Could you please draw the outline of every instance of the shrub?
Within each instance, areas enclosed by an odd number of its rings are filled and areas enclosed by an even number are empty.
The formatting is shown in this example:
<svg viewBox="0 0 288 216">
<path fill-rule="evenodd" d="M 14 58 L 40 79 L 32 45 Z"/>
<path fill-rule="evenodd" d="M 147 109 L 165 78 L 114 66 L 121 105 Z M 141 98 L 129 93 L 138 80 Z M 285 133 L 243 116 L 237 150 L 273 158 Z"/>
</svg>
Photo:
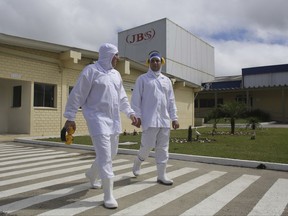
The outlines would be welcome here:
<svg viewBox="0 0 288 216">
<path fill-rule="evenodd" d="M 256 118 L 261 122 L 265 122 L 270 121 L 270 117 L 269 113 L 267 113 L 259 109 L 254 109 L 256 110 L 248 111 L 246 114 L 248 118 L 252 118 L 250 117 Z"/>
</svg>

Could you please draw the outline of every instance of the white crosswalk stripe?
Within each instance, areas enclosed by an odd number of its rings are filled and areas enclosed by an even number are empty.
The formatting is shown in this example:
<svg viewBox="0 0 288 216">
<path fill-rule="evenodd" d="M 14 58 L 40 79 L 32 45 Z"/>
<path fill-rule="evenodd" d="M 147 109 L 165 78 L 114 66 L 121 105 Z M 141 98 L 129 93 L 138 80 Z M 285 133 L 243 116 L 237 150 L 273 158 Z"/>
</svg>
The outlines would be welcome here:
<svg viewBox="0 0 288 216">
<path fill-rule="evenodd" d="M 1 162 L 0 166 L 3 166 L 15 164 L 20 164 L 26 162 L 31 162 L 42 161 L 48 159 L 52 159 L 67 156 L 74 156 L 79 154 L 77 153 L 70 153 L 68 154 L 64 152 L 60 152 L 61 151 L 57 152 L 51 153 L 40 154 L 36 156 L 42 155 L 41 157 L 33 157 L 28 159 L 16 160 Z M 47 155 L 47 154 L 51 156 L 43 156 L 43 155 Z"/>
<path fill-rule="evenodd" d="M 31 152 L 31 153 L 26 155 L 26 154 L 20 156 L 16 156 L 17 160 L 22 158 L 33 157 L 35 153 L 38 156 L 52 155 L 53 153 L 53 155 L 56 154 L 60 154 L 67 153 L 63 151 L 61 152 L 56 152 L 52 150 L 46 150 L 41 153 L 37 152 Z M 11 159 L 15 159 L 15 156 L 11 156 L 9 157 L 3 157 L 0 159 L 0 163 L 2 161 L 6 161 Z M 1 164 L 2 166 L 2 163 Z"/>
<path fill-rule="evenodd" d="M 78 202 L 73 203 L 51 211 L 40 214 L 41 216 L 62 215 L 75 215 L 88 210 L 89 209 L 94 208 L 100 205 L 102 205 L 103 194 L 101 194 L 96 196 L 85 199 Z M 151 183 L 151 181 L 155 181 L 155 177 L 149 179 L 144 182 L 140 182 L 132 185 L 122 187 L 122 188 L 117 189 L 113 192 L 116 199 L 135 193 L 148 188 L 156 185 L 156 183 Z M 194 171 L 194 169 L 188 169 L 183 168 L 185 169 L 175 171 L 175 172 L 170 173 L 169 177 L 175 177 Z M 89 202 L 92 204 L 83 206 L 82 203 L 85 202 Z"/>
<path fill-rule="evenodd" d="M 0 181 L 0 186 L 9 185 L 9 184 L 13 184 L 25 181 L 34 180 L 40 178 L 42 178 L 54 176 L 62 174 L 65 174 L 77 171 L 83 170 L 87 170 L 91 165 L 92 161 L 91 160 L 88 164 L 80 166 L 72 166 L 74 167 L 58 170 L 52 171 L 36 174 L 31 175 L 23 177 L 15 178 L 7 180 Z M 76 164 L 79 165 L 84 162 L 82 160 Z M 86 164 L 88 162 L 86 161 L 85 161 Z M 123 166 L 126 168 L 126 165 Z M 73 165 L 72 163 L 71 165 Z M 117 164 L 117 161 L 116 162 Z"/>
<path fill-rule="evenodd" d="M 44 171 L 50 169 L 56 168 L 60 168 L 66 166 L 79 165 L 83 163 L 90 163 L 91 165 L 92 160 L 85 160 L 81 161 L 71 161 L 64 163 L 57 164 L 45 166 L 31 168 L 29 169 L 23 169 L 0 174 L 0 178 L 3 177 L 7 177 L 15 175 L 23 174 L 33 172 L 40 171 Z M 0 185 L 3 184 L 4 181 L 2 181 L 1 180 Z M 13 179 L 14 181 L 16 180 L 14 179 Z"/>
<path fill-rule="evenodd" d="M 30 149 L 25 149 L 17 150 L 17 152 L 16 154 L 14 149 L 12 150 L 2 152 L 4 151 L 0 151 L 0 155 L 1 159 L 3 157 L 11 156 L 14 155 L 12 156 L 24 154 L 26 153 L 29 154 L 32 152 L 40 152 L 44 150 L 47 152 L 47 150 L 43 149 L 36 149 L 28 148 Z M 54 150 L 50 150 L 48 151 L 52 151 Z"/>
<path fill-rule="evenodd" d="M 182 216 L 203 215 L 214 215 L 230 201 L 234 198 L 240 193 L 244 191 L 249 185 L 256 181 L 260 176 L 259 176 L 244 175 L 227 185 L 223 188 L 219 190 L 215 193 L 204 200 L 197 205 L 180 215 Z"/>
<path fill-rule="evenodd" d="M 22 200 L 11 203 L 7 205 L 1 206 L 0 205 L 0 209 L 4 212 L 11 213 L 26 207 L 31 206 L 36 204 L 54 199 L 65 196 L 85 190 L 90 187 L 90 183 L 86 183 L 78 185 L 77 185 L 73 187 L 69 187 L 64 189 L 54 191 L 49 193 L 43 194 Z M 125 178 L 130 178 L 131 172 L 129 172 L 121 175 L 122 176 L 117 176 L 115 177 L 115 181 L 123 180 Z M 148 167 L 150 168 L 145 168 L 143 169 L 143 173 L 147 173 L 153 171 L 155 171 L 155 168 Z M 113 170 L 116 171 L 120 170 L 127 167 L 125 166 L 118 166 Z M 119 159 L 120 160 L 116 160 L 112 163 L 115 164 L 120 163 L 125 161 L 127 160 L 123 160 Z M 132 166 L 127 166 L 130 167 Z"/>
<path fill-rule="evenodd" d="M 56 159 L 58 158 L 56 157 L 52 157 L 53 160 L 51 160 L 37 161 L 37 163 L 19 164 L 13 166 L 1 167 L 0 166 L 0 171 L 3 172 L 9 170 L 21 169 L 26 168 L 38 166 L 50 164 L 57 163 L 61 163 L 67 161 L 73 161 L 75 160 L 74 156 L 77 156 L 80 154 L 74 153 L 71 155 L 72 154 L 67 155 L 66 153 L 67 158 Z M 79 159 L 83 159 L 85 157 L 81 157 L 79 156 Z M 63 155 L 61 155 L 57 157 L 63 157 Z M 69 157 L 69 156 L 73 156 L 74 157 Z M 2 174 L 5 175 L 5 173 Z"/>
<path fill-rule="evenodd" d="M 1 192 L 0 197 L 0 198 L 7 197 L 17 194 L 46 187 L 53 186 L 57 184 L 60 184 L 64 182 L 69 182 L 85 178 L 84 174 L 82 173 L 80 174 L 63 177 L 58 178 L 51 180 L 41 182 L 29 185 L 21 186 L 23 187 L 18 187 L 11 189 L 6 190 Z M 132 165 L 130 164 L 127 164 L 119 166 L 118 165 L 117 170 L 131 168 Z M 83 170 L 83 171 L 90 167 L 92 165 L 86 165 L 85 167 L 81 167 L 80 171 L 81 170 Z M 78 168 L 75 168 L 76 171 L 79 170 Z M 66 170 L 59 170 L 63 172 Z"/>
<path fill-rule="evenodd" d="M 229 171 L 217 170 L 206 170 L 183 165 L 171 164 L 167 166 L 167 174 L 169 178 L 174 179 L 174 184 L 170 186 L 161 186 L 156 181 L 157 166 L 150 162 L 144 162 L 139 177 L 135 178 L 131 171 L 134 157 L 124 158 L 116 158 L 113 162 L 113 169 L 116 175 L 114 181 L 116 185 L 113 192 L 115 197 L 120 204 L 119 208 L 111 211 L 103 207 L 103 189 L 90 189 L 90 184 L 83 173 L 91 166 L 94 159 L 94 154 L 82 154 L 37 147 L 21 147 L 16 145 L 0 143 L 1 150 L 0 155 L 0 215 L 3 211 L 8 214 L 25 215 L 32 209 L 33 215 L 49 216 L 66 215 L 120 215 L 130 216 L 139 215 L 158 215 L 162 209 L 168 208 L 172 215 L 190 216 L 195 215 L 202 215 L 206 216 L 224 214 L 236 216 L 237 212 L 233 212 L 233 205 L 240 199 L 250 199 L 248 191 L 257 191 L 260 187 L 255 187 L 264 177 L 260 174 L 240 172 L 232 175 Z M 286 215 L 288 207 L 288 175 L 283 174 L 284 178 L 261 181 L 269 183 L 261 188 L 260 194 L 251 206 L 244 202 L 239 202 L 240 207 L 248 216 L 277 215 L 281 216 Z M 217 189 L 204 191 L 203 188 L 212 188 L 215 183 Z M 54 208 L 51 203 L 57 200 L 61 200 Z M 172 205 L 176 205 L 177 213 L 173 213 Z M 179 203 L 185 201 L 183 208 L 179 208 Z M 145 193 L 145 197 L 137 198 Z M 202 194 L 198 200 L 197 194 Z M 86 194 L 78 197 L 78 194 Z M 70 195 L 74 199 L 69 199 Z"/>
<path fill-rule="evenodd" d="M 249 216 L 260 215 L 281 215 L 287 205 L 288 201 L 288 179 L 278 179 L 273 185 L 267 192 L 264 196 L 253 209 L 249 214 Z"/>
<path fill-rule="evenodd" d="M 26 147 L 14 145 L 5 145 L 2 143 L 1 142 L 1 147 L 0 152 L 13 151 L 17 150 L 18 151 L 29 149 L 36 149 L 33 147 Z"/>
<path fill-rule="evenodd" d="M 140 203 L 136 204 L 125 209 L 113 215 L 132 215 L 134 214 L 143 215 L 147 214 L 156 209 L 172 201 L 177 198 L 177 197 L 182 196 L 203 185 L 225 174 L 225 172 L 222 172 L 215 171 L 208 173 L 197 178 L 191 180 L 159 194 L 145 200 Z M 146 207 L 153 202 L 153 205 L 148 208 Z"/>
</svg>

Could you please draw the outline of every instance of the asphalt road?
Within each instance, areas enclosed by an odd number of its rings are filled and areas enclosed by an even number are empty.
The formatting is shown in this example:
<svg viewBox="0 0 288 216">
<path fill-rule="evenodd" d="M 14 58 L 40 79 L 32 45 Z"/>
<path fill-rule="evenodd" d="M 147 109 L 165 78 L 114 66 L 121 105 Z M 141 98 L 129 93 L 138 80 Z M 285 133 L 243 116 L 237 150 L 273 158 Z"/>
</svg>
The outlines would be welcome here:
<svg viewBox="0 0 288 216">
<path fill-rule="evenodd" d="M 134 155 L 118 154 L 114 162 L 115 182 L 114 193 L 119 205 L 118 209 L 110 210 L 103 207 L 103 194 L 101 189 L 90 189 L 84 174 L 91 164 L 94 157 L 94 152 L 90 150 L 68 148 L 30 144 L 18 142 L 0 142 L 0 212 L 4 212 L 10 215 L 54 215 L 126 215 L 210 215 L 288 215 L 288 172 L 272 170 L 227 166 L 171 159 L 167 170 L 168 174 L 174 181 L 173 186 L 164 186 L 156 183 L 156 169 L 154 158 L 150 157 L 142 167 L 142 174 L 135 179 L 131 171 Z"/>
</svg>

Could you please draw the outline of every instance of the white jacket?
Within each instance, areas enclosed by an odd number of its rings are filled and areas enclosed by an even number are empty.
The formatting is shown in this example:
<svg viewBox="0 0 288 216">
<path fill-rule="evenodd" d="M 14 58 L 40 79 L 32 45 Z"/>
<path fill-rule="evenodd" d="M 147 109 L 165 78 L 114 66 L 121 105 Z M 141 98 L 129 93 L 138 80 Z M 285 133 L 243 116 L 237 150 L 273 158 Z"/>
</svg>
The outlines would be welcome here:
<svg viewBox="0 0 288 216">
<path fill-rule="evenodd" d="M 135 112 L 136 117 L 141 118 L 142 129 L 143 131 L 150 127 L 154 127 L 159 128 L 161 127 L 166 128 L 170 128 L 170 122 L 178 119 L 176 112 L 177 112 L 172 84 L 170 79 L 162 74 L 157 77 L 154 73 L 150 68 L 148 72 L 138 77 L 134 86 L 131 101 L 131 107 Z"/>
<path fill-rule="evenodd" d="M 118 71 L 112 68 L 111 67 L 111 61 L 115 53 L 108 52 L 103 54 L 101 60 L 99 55 L 99 60 L 94 64 L 89 65 L 84 68 L 76 84 L 73 88 L 69 96 L 64 114 L 64 117 L 73 122 L 79 107 L 82 107 L 83 114 L 86 120 L 89 131 L 91 136 L 102 134 L 118 134 L 122 132 L 121 126 L 120 111 L 124 112 L 128 117 L 135 112 L 131 108 L 125 91 L 122 83 L 122 79 Z M 107 68 L 105 70 L 102 65 Z M 102 61 L 101 65 L 98 63 Z"/>
</svg>

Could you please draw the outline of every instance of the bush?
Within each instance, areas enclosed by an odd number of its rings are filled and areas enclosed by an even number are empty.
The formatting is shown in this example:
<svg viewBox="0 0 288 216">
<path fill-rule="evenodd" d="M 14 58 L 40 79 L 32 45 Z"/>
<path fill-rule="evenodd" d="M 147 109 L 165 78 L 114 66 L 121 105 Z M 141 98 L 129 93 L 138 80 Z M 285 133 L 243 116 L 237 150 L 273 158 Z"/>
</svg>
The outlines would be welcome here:
<svg viewBox="0 0 288 216">
<path fill-rule="evenodd" d="M 248 119 L 249 118 L 253 117 L 258 119 L 261 122 L 265 122 L 270 121 L 270 115 L 267 113 L 259 109 L 254 109 L 256 110 L 248 111 L 246 115 L 247 115 Z"/>
</svg>

